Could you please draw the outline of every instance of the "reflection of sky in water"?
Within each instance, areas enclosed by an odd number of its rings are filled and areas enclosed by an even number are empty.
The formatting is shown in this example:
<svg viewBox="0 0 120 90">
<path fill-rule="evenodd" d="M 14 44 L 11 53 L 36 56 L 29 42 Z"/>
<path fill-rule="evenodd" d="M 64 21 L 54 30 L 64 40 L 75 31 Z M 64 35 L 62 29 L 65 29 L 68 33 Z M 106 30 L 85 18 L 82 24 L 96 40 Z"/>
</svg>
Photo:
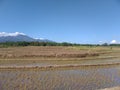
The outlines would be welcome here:
<svg viewBox="0 0 120 90">
<path fill-rule="evenodd" d="M 118 69 L 114 68 L 95 68 L 89 69 L 85 68 L 87 69 L 84 68 L 84 70 L 80 69 L 79 71 L 79 69 L 75 70 L 61 71 L 60 75 L 64 77 L 65 78 L 70 77 L 70 76 L 74 78 L 75 79 L 81 80 L 81 83 L 80 82 L 79 87 L 81 87 L 82 90 L 91 90 L 100 88 L 104 88 L 118 86 L 120 85 L 120 73 L 119 73 L 120 71 Z M 82 82 L 84 84 L 81 84 Z"/>
<path fill-rule="evenodd" d="M 112 67 L 95 67 L 97 68 L 91 67 L 93 68 L 88 67 L 68 69 L 64 69 L 48 70 L 13 70 L 8 71 L 10 70 L 1 71 L 0 74 L 0 83 L 1 85 L 0 89 L 3 89 L 3 87 L 2 85 L 6 84 L 8 85 L 10 84 L 10 87 L 8 88 L 12 88 L 12 85 L 16 85 L 15 84 L 14 82 L 18 82 L 16 84 L 17 84 L 20 85 L 22 80 L 22 84 L 28 86 L 26 85 L 30 86 L 29 83 L 32 83 L 30 84 L 35 86 L 33 87 L 39 88 L 35 90 L 37 90 L 41 89 L 50 90 L 93 90 L 107 88 L 111 87 L 118 86 L 120 85 L 120 66 L 114 66 Z M 31 89 L 29 90 L 35 89 L 31 87 Z M 36 82 L 38 84 L 33 84 Z M 23 77 L 26 76 L 27 76 L 27 78 Z M 8 82 L 9 80 L 10 82 L 9 84 Z M 42 87 L 39 86 L 42 85 Z M 14 84 L 12 84 L 13 82 Z M 6 88 L 5 86 L 4 88 Z"/>
</svg>

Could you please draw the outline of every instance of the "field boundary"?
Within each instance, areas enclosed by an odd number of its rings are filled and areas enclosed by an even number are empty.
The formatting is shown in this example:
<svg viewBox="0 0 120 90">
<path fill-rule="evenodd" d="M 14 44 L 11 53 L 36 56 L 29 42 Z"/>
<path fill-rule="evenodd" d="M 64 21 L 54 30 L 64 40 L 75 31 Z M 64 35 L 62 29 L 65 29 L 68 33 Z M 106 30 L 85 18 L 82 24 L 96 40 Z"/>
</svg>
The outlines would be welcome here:
<svg viewBox="0 0 120 90">
<path fill-rule="evenodd" d="M 120 65 L 120 63 L 110 63 L 106 64 L 87 64 L 83 65 L 77 64 L 72 65 L 74 64 L 62 65 L 54 65 L 40 66 L 0 66 L 0 70 L 3 69 L 50 69 L 54 68 L 52 69 L 57 68 L 66 68 L 79 67 L 92 67 L 105 66 L 107 67 L 108 66 Z"/>
</svg>

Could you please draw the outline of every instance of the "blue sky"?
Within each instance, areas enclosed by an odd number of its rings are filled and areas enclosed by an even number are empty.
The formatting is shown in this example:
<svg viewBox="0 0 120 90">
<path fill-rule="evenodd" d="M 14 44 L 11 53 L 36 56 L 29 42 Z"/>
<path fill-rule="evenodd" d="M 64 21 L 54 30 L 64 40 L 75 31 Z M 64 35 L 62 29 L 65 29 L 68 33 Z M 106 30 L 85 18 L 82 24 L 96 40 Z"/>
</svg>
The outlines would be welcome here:
<svg viewBox="0 0 120 90">
<path fill-rule="evenodd" d="M 83 43 L 101 43 L 98 41 L 106 42 L 110 42 L 113 40 L 119 42 L 120 42 L 120 0 L 0 0 L 0 32 L 19 32 L 24 33 L 34 38 L 45 38 L 56 41 L 60 42 L 64 41 L 68 42 Z"/>
</svg>

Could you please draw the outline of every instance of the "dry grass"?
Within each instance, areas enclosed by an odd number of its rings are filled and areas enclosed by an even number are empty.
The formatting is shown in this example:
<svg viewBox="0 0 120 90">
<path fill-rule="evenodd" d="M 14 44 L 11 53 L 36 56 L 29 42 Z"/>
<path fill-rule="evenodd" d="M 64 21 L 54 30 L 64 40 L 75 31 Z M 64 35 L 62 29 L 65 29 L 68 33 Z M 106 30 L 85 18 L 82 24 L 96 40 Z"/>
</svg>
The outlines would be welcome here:
<svg viewBox="0 0 120 90">
<path fill-rule="evenodd" d="M 113 46 L 112 51 L 110 47 L 86 47 L 84 46 L 74 47 L 50 46 L 45 47 L 41 46 L 40 47 L 34 46 L 31 46 L 27 47 L 14 47 L 4 48 L 0 48 L 0 65 L 8 67 L 9 65 L 12 66 L 18 66 L 25 67 L 26 65 L 28 66 L 32 66 L 34 67 L 39 66 L 39 67 L 48 65 L 53 67 L 57 65 L 57 66 L 72 65 L 87 65 L 91 64 L 90 65 L 94 64 L 99 65 L 106 64 L 119 64 L 120 62 L 119 60 L 114 60 L 114 57 L 115 59 L 119 58 L 120 49 L 118 47 L 114 47 Z M 105 59 L 109 59 L 110 60 L 105 60 Z M 113 60 L 111 60 L 112 58 Z"/>
<path fill-rule="evenodd" d="M 54 57 L 61 58 L 59 57 L 66 58 L 81 58 L 89 56 L 99 56 L 99 55 L 98 53 L 86 50 L 80 50 L 74 49 L 71 47 L 64 47 L 54 46 L 50 46 L 44 47 L 42 46 L 38 47 L 30 46 L 28 47 L 21 47 L 5 48 L 0 48 L 0 58 L 13 58 L 28 57 L 46 57 L 51 58 L 49 57 Z"/>
</svg>

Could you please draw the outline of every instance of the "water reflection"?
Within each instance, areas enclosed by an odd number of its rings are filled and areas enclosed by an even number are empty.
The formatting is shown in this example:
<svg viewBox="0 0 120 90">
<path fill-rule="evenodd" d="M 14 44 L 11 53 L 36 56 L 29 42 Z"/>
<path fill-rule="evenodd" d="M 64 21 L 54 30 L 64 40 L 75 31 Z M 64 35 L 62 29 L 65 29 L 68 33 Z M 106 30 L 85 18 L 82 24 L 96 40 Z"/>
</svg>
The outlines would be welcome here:
<svg viewBox="0 0 120 90">
<path fill-rule="evenodd" d="M 20 89 L 24 90 L 26 88 L 29 90 L 93 90 L 107 88 L 111 87 L 120 86 L 120 66 L 116 65 L 118 66 L 113 65 L 115 66 L 106 67 L 104 66 L 94 67 L 87 67 L 75 68 L 67 69 L 61 68 L 63 69 L 47 70 L 0 70 L 0 90 L 7 90 L 7 89 L 11 90 L 15 89 Z"/>
</svg>

